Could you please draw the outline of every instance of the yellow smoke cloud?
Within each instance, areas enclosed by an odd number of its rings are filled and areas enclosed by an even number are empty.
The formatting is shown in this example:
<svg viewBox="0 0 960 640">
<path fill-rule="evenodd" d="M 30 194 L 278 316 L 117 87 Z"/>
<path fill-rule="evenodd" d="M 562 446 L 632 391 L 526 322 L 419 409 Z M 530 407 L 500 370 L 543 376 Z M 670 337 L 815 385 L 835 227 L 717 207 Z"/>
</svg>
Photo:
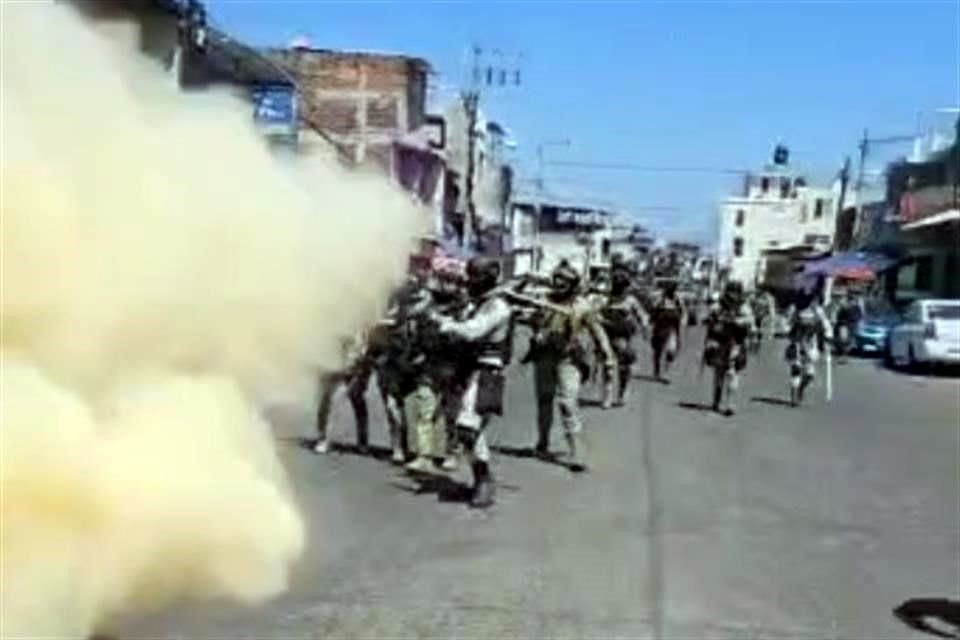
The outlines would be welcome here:
<svg viewBox="0 0 960 640">
<path fill-rule="evenodd" d="M 288 569 L 304 545 L 303 524 L 287 488 L 268 428 L 257 409 L 264 400 L 312 401 L 316 369 L 339 361 L 339 339 L 371 319 L 402 269 L 410 238 L 423 226 L 423 215 L 383 180 L 348 173 L 319 161 L 278 162 L 251 128 L 248 107 L 223 94 L 184 95 L 154 66 L 98 36 L 62 4 L 4 2 L 2 26 L 2 383 L 0 390 L 2 637 L 84 637 L 115 614 L 180 598 L 227 597 L 253 604 L 285 589 Z"/>
</svg>

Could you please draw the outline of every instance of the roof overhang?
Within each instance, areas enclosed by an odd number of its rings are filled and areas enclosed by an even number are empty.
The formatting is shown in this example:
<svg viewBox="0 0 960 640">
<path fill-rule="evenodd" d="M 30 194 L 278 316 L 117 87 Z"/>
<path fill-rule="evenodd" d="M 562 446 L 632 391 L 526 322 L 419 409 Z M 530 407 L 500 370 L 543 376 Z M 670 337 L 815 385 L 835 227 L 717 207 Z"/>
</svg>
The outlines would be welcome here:
<svg viewBox="0 0 960 640">
<path fill-rule="evenodd" d="M 943 224 L 960 220 L 960 209 L 951 209 L 942 212 L 927 216 L 918 220 L 902 225 L 900 230 L 907 231 Z"/>
</svg>

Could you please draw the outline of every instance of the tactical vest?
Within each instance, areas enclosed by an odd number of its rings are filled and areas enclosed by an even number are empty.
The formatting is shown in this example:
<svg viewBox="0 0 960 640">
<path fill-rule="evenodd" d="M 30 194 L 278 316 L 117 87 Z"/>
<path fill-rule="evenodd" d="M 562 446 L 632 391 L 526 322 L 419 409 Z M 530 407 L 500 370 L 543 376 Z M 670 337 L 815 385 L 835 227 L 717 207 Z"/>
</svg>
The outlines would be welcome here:
<svg viewBox="0 0 960 640">
<path fill-rule="evenodd" d="M 800 311 L 796 314 L 792 332 L 793 339 L 808 339 L 818 334 L 821 327 L 820 319 L 813 308 L 807 308 Z"/>
<path fill-rule="evenodd" d="M 603 309 L 602 314 L 603 325 L 609 337 L 630 337 L 634 335 L 638 328 L 635 316 L 630 304 L 631 299 L 625 296 L 621 298 L 614 299 Z"/>
<path fill-rule="evenodd" d="M 680 324 L 681 318 L 681 309 L 678 301 L 674 299 L 668 298 L 660 301 L 654 311 L 653 320 L 654 333 L 658 335 L 662 335 L 673 330 Z"/>
<path fill-rule="evenodd" d="M 470 358 L 482 364 L 497 367 L 507 366 L 512 358 L 512 346 L 514 330 L 514 317 L 511 311 L 506 322 L 494 328 L 489 334 L 475 343 L 462 344 L 462 348 L 468 349 Z M 491 297 L 480 302 L 472 311 L 471 315 L 481 314 L 489 311 L 489 305 L 498 304 L 509 306 L 501 297 Z"/>
</svg>

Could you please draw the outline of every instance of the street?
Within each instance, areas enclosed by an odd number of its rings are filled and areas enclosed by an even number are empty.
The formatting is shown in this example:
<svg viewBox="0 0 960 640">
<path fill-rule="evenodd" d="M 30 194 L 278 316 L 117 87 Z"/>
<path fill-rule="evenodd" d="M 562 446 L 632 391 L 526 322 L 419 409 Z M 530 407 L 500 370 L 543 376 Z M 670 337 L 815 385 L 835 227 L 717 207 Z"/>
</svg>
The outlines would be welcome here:
<svg viewBox="0 0 960 640">
<path fill-rule="evenodd" d="M 469 510 L 446 490 L 416 494 L 413 482 L 386 460 L 354 456 L 347 448 L 320 458 L 299 444 L 312 430 L 312 415 L 273 412 L 282 455 L 309 526 L 310 542 L 285 595 L 260 607 L 247 609 L 225 604 L 195 604 L 121 622 L 111 632 L 123 640 L 138 638 L 724 638 L 897 639 L 918 637 L 891 616 L 891 609 L 911 596 L 960 596 L 960 433 L 957 422 L 959 383 L 956 377 L 907 375 L 884 370 L 875 361 L 854 359 L 835 368 L 835 398 L 828 406 L 819 382 L 802 408 L 786 407 L 787 383 L 781 343 L 769 344 L 749 364 L 736 417 L 727 419 L 702 408 L 709 400 L 708 371 L 701 378 L 698 361 L 702 333 L 694 329 L 668 387 L 646 378 L 650 362 L 643 348 L 629 406 L 609 411 L 584 406 L 591 470 L 582 476 L 522 454 L 533 440 L 534 407 L 530 369 L 513 365 L 507 416 L 493 435 L 499 502 L 489 513 Z M 335 410 L 334 440 L 353 442 L 352 416 L 341 397 Z M 371 389 L 374 443 L 387 443 L 379 403 Z M 558 420 L 552 439 L 553 451 L 565 450 Z M 599 392 L 585 389 L 586 405 Z"/>
</svg>

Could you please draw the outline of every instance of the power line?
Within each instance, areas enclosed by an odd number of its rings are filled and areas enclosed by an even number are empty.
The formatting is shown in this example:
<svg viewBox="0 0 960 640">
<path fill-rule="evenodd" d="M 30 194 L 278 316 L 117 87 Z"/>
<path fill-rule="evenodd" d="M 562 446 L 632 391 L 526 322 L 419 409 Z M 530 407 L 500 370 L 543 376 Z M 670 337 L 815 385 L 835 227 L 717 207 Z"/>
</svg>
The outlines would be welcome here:
<svg viewBox="0 0 960 640">
<path fill-rule="evenodd" d="M 745 175 L 753 172 L 746 169 L 710 167 L 694 167 L 672 166 L 644 165 L 629 163 L 617 163 L 574 161 L 549 161 L 544 164 L 549 166 L 585 169 L 666 173 L 670 172 L 677 173 L 710 173 L 728 175 Z"/>
</svg>

